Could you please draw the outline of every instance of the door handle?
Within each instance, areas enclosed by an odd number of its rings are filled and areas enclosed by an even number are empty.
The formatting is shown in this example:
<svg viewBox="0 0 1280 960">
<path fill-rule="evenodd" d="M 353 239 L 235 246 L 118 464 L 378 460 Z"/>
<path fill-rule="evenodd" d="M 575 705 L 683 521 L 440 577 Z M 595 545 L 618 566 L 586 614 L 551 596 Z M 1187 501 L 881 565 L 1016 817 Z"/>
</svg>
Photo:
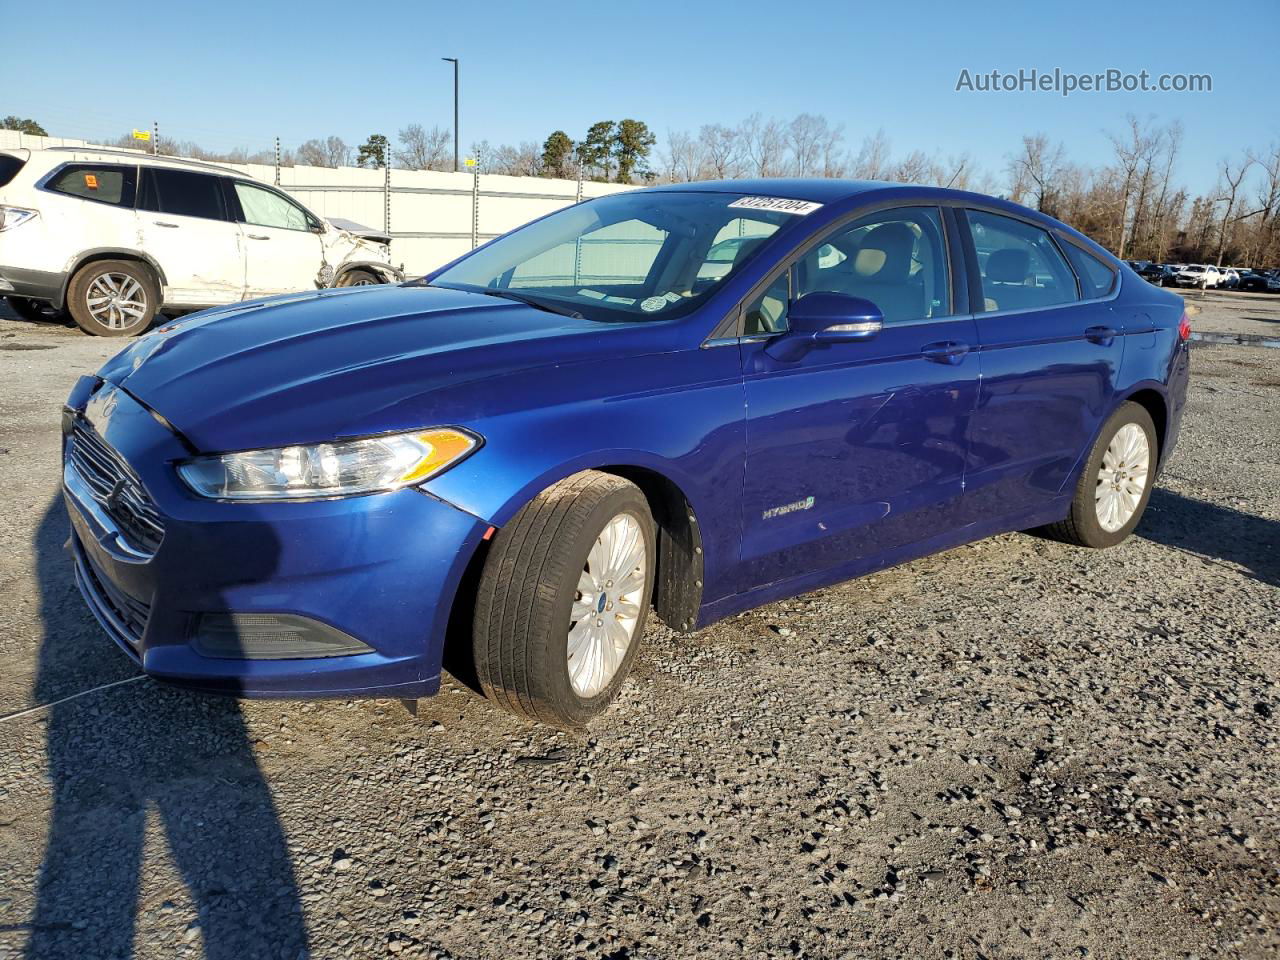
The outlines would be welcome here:
<svg viewBox="0 0 1280 960">
<path fill-rule="evenodd" d="M 271 238 L 269 236 L 265 235 L 247 234 L 246 236 L 250 239 L 259 240 L 268 240 Z"/>
<path fill-rule="evenodd" d="M 179 224 L 169 222 L 159 221 L 152 221 L 155 225 L 166 228 L 178 228 Z"/>
<path fill-rule="evenodd" d="M 921 353 L 924 358 L 933 362 L 954 365 L 959 364 L 971 349 L 969 344 L 956 341 L 942 341 L 929 344 L 922 348 Z"/>
<path fill-rule="evenodd" d="M 1102 325 L 1088 327 L 1084 332 L 1086 340 L 1103 345 L 1109 345 L 1114 340 L 1118 333 L 1115 329 Z"/>
</svg>

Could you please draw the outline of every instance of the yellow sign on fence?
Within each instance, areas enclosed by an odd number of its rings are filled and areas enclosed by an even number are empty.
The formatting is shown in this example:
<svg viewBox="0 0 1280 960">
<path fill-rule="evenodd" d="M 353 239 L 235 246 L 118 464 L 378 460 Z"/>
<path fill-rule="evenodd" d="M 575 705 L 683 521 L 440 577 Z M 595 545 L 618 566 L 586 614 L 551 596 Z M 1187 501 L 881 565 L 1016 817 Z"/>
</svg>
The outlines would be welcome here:
<svg viewBox="0 0 1280 960">
<path fill-rule="evenodd" d="M 132 132 L 133 139 L 140 141 L 145 141 L 149 142 L 151 139 L 151 132 L 149 131 L 134 129 Z"/>
</svg>

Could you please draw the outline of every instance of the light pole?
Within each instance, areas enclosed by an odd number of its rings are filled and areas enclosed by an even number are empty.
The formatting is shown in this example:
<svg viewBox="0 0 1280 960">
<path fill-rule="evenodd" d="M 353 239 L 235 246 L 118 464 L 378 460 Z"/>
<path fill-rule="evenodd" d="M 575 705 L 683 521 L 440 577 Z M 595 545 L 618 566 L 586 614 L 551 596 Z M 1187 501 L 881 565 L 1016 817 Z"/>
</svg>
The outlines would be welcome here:
<svg viewBox="0 0 1280 960">
<path fill-rule="evenodd" d="M 459 62 L 458 58 L 442 57 L 441 60 L 453 63 L 454 77 L 454 122 L 453 126 L 454 138 L 454 172 L 459 172 L 459 148 Z"/>
</svg>

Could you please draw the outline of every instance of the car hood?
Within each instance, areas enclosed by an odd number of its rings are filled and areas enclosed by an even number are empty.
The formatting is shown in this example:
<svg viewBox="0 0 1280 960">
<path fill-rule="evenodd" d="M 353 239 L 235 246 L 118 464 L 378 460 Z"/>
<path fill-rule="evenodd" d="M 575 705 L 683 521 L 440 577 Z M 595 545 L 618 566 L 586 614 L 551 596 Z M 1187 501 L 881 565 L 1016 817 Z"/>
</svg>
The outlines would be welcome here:
<svg viewBox="0 0 1280 960">
<path fill-rule="evenodd" d="M 484 412 L 485 398 L 502 393 L 501 377 L 551 365 L 560 366 L 607 356 L 611 361 L 656 350 L 654 324 L 609 324 L 561 316 L 493 296 L 422 286 L 371 286 L 287 295 L 203 312 L 165 326 L 141 338 L 106 363 L 98 376 L 117 384 L 164 419 L 200 451 L 223 451 L 313 442 L 442 424 L 464 425 Z"/>
</svg>

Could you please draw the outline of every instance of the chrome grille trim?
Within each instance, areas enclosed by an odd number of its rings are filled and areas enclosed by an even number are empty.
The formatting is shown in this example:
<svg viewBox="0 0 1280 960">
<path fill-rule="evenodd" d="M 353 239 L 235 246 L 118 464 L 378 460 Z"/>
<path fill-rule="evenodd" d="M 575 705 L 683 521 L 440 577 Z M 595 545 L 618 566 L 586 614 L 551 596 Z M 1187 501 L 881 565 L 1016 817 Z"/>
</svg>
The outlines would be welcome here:
<svg viewBox="0 0 1280 960">
<path fill-rule="evenodd" d="M 79 543 L 75 540 L 75 572 L 77 584 L 91 611 L 103 626 L 119 640 L 136 650 L 139 646 L 151 612 L 150 604 L 126 594 L 117 587 L 96 566 Z"/>
<path fill-rule="evenodd" d="M 163 539 L 164 527 L 159 511 L 139 479 L 121 456 L 81 419 L 76 419 L 68 443 L 66 457 L 102 509 L 118 527 L 125 541 L 136 550 L 148 554 L 154 554 Z"/>
</svg>

